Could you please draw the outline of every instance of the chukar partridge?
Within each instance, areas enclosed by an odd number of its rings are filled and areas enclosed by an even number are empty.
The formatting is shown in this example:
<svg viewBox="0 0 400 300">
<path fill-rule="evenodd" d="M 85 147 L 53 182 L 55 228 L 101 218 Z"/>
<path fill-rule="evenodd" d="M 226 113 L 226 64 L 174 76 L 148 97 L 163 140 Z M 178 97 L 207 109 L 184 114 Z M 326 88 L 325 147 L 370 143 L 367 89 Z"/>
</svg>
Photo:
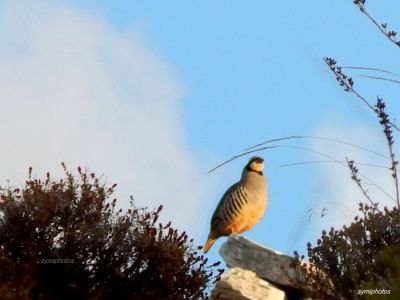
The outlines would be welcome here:
<svg viewBox="0 0 400 300">
<path fill-rule="evenodd" d="M 222 236 L 228 236 L 233 233 L 241 233 L 247 231 L 257 224 L 262 217 L 266 208 L 267 204 L 266 178 L 263 174 L 264 163 L 262 157 L 252 157 L 243 169 L 242 175 L 240 181 L 232 185 L 223 195 L 211 219 L 211 229 L 203 249 L 204 253 L 208 251 L 217 239 Z"/>
</svg>

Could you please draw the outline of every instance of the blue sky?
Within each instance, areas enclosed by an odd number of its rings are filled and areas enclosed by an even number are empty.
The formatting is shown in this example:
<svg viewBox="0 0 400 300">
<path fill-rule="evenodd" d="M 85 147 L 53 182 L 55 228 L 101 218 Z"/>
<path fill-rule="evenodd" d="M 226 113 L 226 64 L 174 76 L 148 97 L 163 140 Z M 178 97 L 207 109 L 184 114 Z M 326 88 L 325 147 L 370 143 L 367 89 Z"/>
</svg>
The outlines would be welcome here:
<svg viewBox="0 0 400 300">
<path fill-rule="evenodd" d="M 383 140 L 373 114 L 358 100 L 340 89 L 322 59 L 325 55 L 335 57 L 341 65 L 373 67 L 398 73 L 398 49 L 381 35 L 351 1 L 270 1 L 39 1 L 0 1 L 1 41 L 0 78 L 4 84 L 1 104 L 10 111 L 5 118 L 3 139 L 10 142 L 2 150 L 3 161 L 2 182 L 7 179 L 16 184 L 22 182 L 28 166 L 33 164 L 38 176 L 48 169 L 58 174 L 60 161 L 65 161 L 73 168 L 80 163 L 104 175 L 110 181 L 119 183 L 121 203 L 132 193 L 139 204 L 151 207 L 164 203 L 164 217 L 193 234 L 196 243 L 202 244 L 206 238 L 211 214 L 224 190 L 237 180 L 248 157 L 238 159 L 208 175 L 208 170 L 245 148 L 269 139 L 291 135 L 316 135 L 341 139 L 385 153 Z M 332 163 L 281 168 L 282 164 L 322 158 L 298 149 L 279 148 L 260 153 L 265 159 L 268 180 L 269 205 L 264 219 L 253 229 L 244 235 L 267 246 L 287 253 L 305 249 L 305 243 L 316 239 L 322 229 L 349 221 L 362 197 L 349 178 L 347 169 Z M 384 98 L 393 117 L 399 113 L 398 85 L 364 78 L 357 75 L 382 75 L 365 71 L 347 70 L 356 82 L 356 88 L 372 102 L 379 96 Z M 347 156 L 363 162 L 387 164 L 387 162 L 365 152 L 326 141 L 306 140 L 282 142 L 278 144 L 308 147 L 342 160 Z M 380 21 L 386 21 L 394 28 L 400 28 L 396 13 L 400 8 L 397 0 L 366 3 L 368 10 Z M 381 187 L 390 190 L 389 179 L 379 169 L 361 169 Z M 210 257 L 217 260 L 220 240 L 210 252 Z M 323 207 L 328 207 L 328 216 L 322 219 L 318 216 Z M 390 203 L 380 192 L 371 187 L 371 193 Z M 308 209 L 314 210 L 310 221 Z"/>
</svg>

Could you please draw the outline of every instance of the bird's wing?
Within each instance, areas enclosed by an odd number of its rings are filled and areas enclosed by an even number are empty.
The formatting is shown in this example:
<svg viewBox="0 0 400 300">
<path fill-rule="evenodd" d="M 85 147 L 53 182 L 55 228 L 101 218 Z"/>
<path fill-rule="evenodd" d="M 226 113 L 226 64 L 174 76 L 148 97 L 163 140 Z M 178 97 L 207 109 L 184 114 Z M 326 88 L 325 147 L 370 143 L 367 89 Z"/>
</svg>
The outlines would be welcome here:
<svg viewBox="0 0 400 300">
<path fill-rule="evenodd" d="M 240 182 L 237 182 L 228 188 L 221 198 L 221 199 L 218 204 L 211 219 L 211 223 L 212 229 L 215 225 L 214 224 L 220 220 L 221 220 L 220 214 L 223 207 L 224 203 L 236 188 L 239 186 Z"/>
</svg>

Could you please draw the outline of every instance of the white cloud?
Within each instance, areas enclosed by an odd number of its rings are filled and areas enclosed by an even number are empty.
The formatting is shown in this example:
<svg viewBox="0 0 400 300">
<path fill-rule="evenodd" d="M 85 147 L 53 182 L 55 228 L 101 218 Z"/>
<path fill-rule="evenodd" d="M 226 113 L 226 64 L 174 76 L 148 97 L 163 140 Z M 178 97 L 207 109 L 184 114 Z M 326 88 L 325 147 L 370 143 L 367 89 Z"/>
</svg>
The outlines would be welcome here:
<svg viewBox="0 0 400 300">
<path fill-rule="evenodd" d="M 358 203 L 368 201 L 363 196 L 362 192 L 351 179 L 351 175 L 348 168 L 339 164 L 328 163 L 320 165 L 320 176 L 317 181 L 312 206 L 314 209 L 313 221 L 319 233 L 322 228 L 328 229 L 332 226 L 339 228 L 345 224 L 349 224 L 358 212 Z M 362 124 L 354 124 L 354 121 L 344 119 L 339 116 L 331 116 L 315 131 L 314 135 L 334 138 L 352 143 L 375 151 L 386 156 L 388 155 L 386 142 L 378 122 L 373 126 Z M 361 182 L 367 190 L 372 200 L 380 203 L 381 207 L 386 206 L 393 207 L 396 203 L 381 191 L 383 190 L 395 199 L 395 193 L 393 179 L 389 170 L 370 166 L 358 165 L 356 166 L 359 170 Z M 390 161 L 368 152 L 345 145 L 323 141 L 314 141 L 313 148 L 338 160 L 345 161 L 347 157 L 357 163 L 364 163 L 390 167 Z M 326 216 L 320 219 L 320 212 L 324 207 L 328 208 Z"/>
<path fill-rule="evenodd" d="M 133 194 L 139 205 L 145 205 L 152 208 L 164 203 L 163 216 L 178 227 L 197 235 L 203 226 L 206 210 L 202 207 L 204 196 L 203 179 L 185 143 L 179 112 L 182 87 L 167 64 L 160 59 L 133 31 L 118 32 L 104 20 L 72 7 L 49 1 L 3 1 L 0 10 L 0 94 L 1 116 L 0 178 L 1 185 L 9 178 L 14 186 L 24 182 L 28 166 L 32 166 L 39 177 L 49 170 L 58 177 L 61 173 L 60 161 L 64 161 L 70 169 L 80 165 L 105 176 L 109 182 L 119 184 L 119 200 L 127 204 L 129 194 Z"/>
</svg>

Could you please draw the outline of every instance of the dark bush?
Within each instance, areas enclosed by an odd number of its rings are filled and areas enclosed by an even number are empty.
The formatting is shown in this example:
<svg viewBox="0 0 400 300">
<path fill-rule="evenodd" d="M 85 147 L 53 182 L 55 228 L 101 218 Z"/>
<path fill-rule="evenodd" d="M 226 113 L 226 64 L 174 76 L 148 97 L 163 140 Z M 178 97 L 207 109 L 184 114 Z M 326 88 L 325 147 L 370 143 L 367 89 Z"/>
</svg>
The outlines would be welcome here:
<svg viewBox="0 0 400 300">
<path fill-rule="evenodd" d="M 369 289 L 377 289 L 390 291 L 390 295 L 385 295 L 385 299 L 400 299 L 400 231 L 399 212 L 397 208 L 389 209 L 385 208 L 383 212 L 379 211 L 369 205 L 360 203 L 360 210 L 363 217 L 355 217 L 354 222 L 349 226 L 344 226 L 339 230 L 331 228 L 329 232 L 324 231 L 316 246 L 307 244 L 308 256 L 311 267 L 305 269 L 305 281 L 311 289 L 313 299 L 364 299 L 368 294 L 362 295 L 363 291 Z M 297 264 L 302 263 L 297 254 L 296 259 Z M 374 296 L 383 296 L 379 294 Z"/>
<path fill-rule="evenodd" d="M 219 277 L 213 273 L 215 265 L 207 265 L 207 259 L 199 255 L 192 242 L 184 232 L 180 233 L 169 224 L 163 225 L 157 222 L 162 207 L 150 212 L 135 207 L 131 198 L 131 207 L 126 211 L 116 210 L 116 199 L 111 200 L 115 185 L 108 187 L 100 182 L 96 176 L 78 168 L 79 173 L 76 177 L 67 171 L 64 179 L 55 181 L 47 174 L 46 180 L 32 179 L 30 170 L 28 180 L 23 188 L 0 188 L 0 299 L 183 299 L 206 299 L 209 285 Z"/>
<path fill-rule="evenodd" d="M 392 198 L 397 205 L 391 209 L 385 208 L 381 209 L 378 203 L 368 195 L 368 190 L 361 181 L 356 163 L 346 158 L 348 166 L 351 172 L 351 178 L 361 190 L 368 204 L 360 203 L 359 209 L 361 213 L 361 217 L 355 217 L 353 223 L 338 230 L 331 228 L 329 232 L 323 231 L 315 246 L 308 242 L 307 249 L 309 262 L 303 262 L 304 256 L 300 257 L 296 251 L 292 266 L 297 270 L 302 267 L 304 274 L 298 273 L 299 286 L 303 288 L 304 293 L 316 299 L 400 299 L 400 194 L 398 168 L 398 161 L 395 156 L 393 131 L 399 133 L 400 129 L 394 120 L 391 120 L 385 110 L 386 105 L 382 98 L 378 97 L 375 106 L 355 89 L 355 84 L 352 78 L 344 73 L 342 67 L 338 66 L 336 60 L 332 58 L 324 58 L 325 62 L 333 73 L 337 82 L 347 92 L 352 94 L 372 111 L 377 117 L 385 137 L 388 151 L 389 167 L 383 166 L 388 169 L 393 180 L 395 194 Z M 389 29 L 387 23 L 378 22 L 367 12 L 365 0 L 354 0 L 353 2 L 393 44 L 400 48 L 400 43 L 396 37 L 396 31 Z M 381 79 L 390 81 L 390 79 L 380 78 Z M 371 76 L 365 76 L 372 78 L 378 78 Z"/>
</svg>

